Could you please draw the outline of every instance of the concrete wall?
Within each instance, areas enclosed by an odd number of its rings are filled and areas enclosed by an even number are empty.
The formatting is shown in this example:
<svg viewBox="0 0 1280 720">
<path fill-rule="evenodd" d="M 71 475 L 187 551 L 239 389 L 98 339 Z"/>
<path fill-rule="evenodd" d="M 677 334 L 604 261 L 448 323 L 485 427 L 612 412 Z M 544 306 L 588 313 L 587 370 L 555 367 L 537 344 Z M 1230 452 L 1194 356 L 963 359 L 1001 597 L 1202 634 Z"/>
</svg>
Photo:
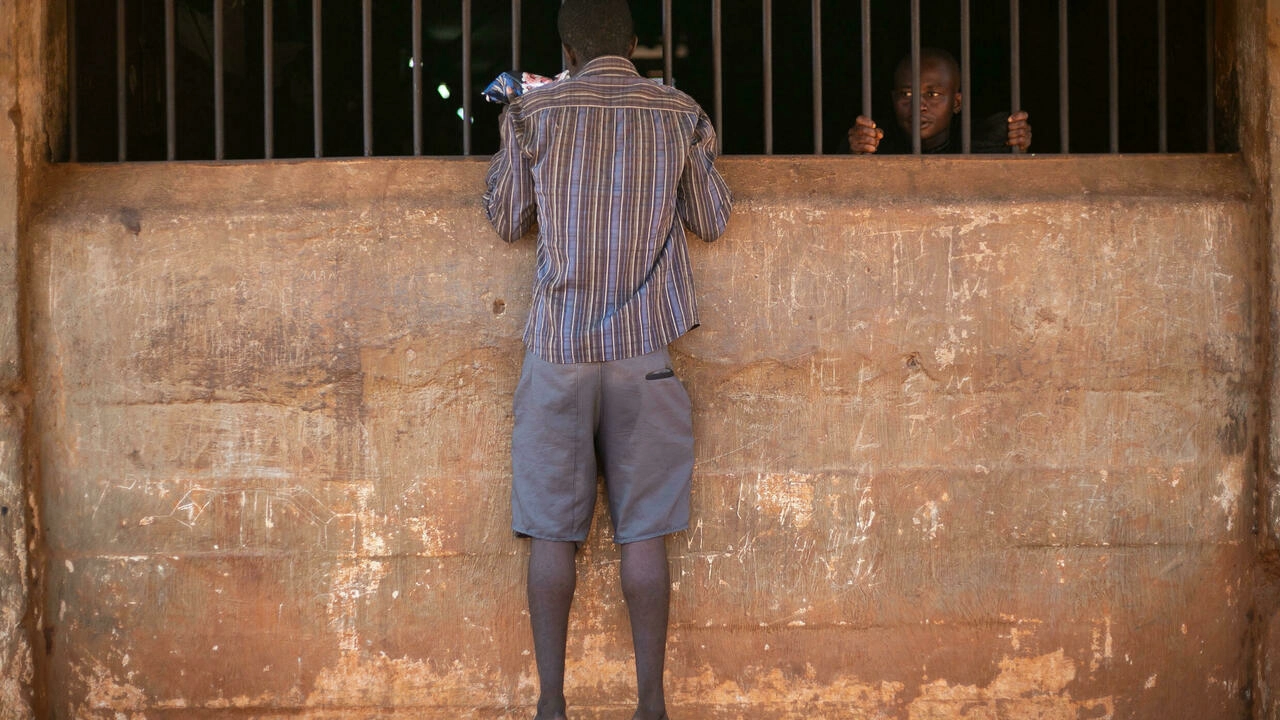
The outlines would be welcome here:
<svg viewBox="0 0 1280 720">
<path fill-rule="evenodd" d="M 23 718 L 30 712 L 29 692 L 33 671 L 27 632 L 22 629 L 29 607 L 26 507 L 23 474 L 5 459 L 20 457 L 22 438 L 5 408 L 0 410 L 0 494 L 0 719 Z M 0 121 L 0 266 L 15 259 L 19 233 L 19 148 L 20 124 L 10 121 Z M 0 52 L 0 107 L 12 107 L 17 94 L 17 51 L 12 34 L 13 21 L 11 5 L 0 6 Z M 0 320 L 0 365 L 18 360 L 16 315 Z M 16 284 L 0 278 L 0 306 L 9 305 L 18 297 Z M 0 386 L 9 384 L 0 379 Z"/>
<path fill-rule="evenodd" d="M 698 413 L 694 530 L 673 540 L 674 624 L 668 680 L 674 718 L 1280 718 L 1277 432 L 1268 405 L 1280 399 L 1270 329 L 1276 318 L 1277 103 L 1280 0 L 1222 1 L 1219 92 L 1239 94 L 1240 157 L 992 160 L 727 159 L 723 164 L 740 206 L 722 243 L 693 248 L 705 324 L 674 348 Z M 505 247 L 489 232 L 477 207 L 482 163 L 438 160 L 55 168 L 61 96 L 60 2 L 13 0 L 0 10 L 0 410 L 0 718 L 528 718 L 535 692 L 522 586 L 524 548 L 506 529 L 507 432 L 531 267 L 531 243 Z M 570 655 L 570 698 L 581 719 L 627 717 L 632 673 L 614 549 L 603 520 L 583 552 Z"/>
<path fill-rule="evenodd" d="M 1240 86 L 1241 148 L 1255 181 L 1267 220 L 1269 315 L 1267 345 L 1271 349 L 1267 375 L 1267 437 L 1259 477 L 1259 555 L 1255 567 L 1255 598 L 1259 640 L 1255 658 L 1255 718 L 1280 719 L 1280 429 L 1274 408 L 1280 400 L 1280 373 L 1276 373 L 1280 356 L 1275 353 L 1275 329 L 1280 320 L 1280 288 L 1274 280 L 1280 276 L 1280 218 L 1275 209 L 1280 206 L 1280 168 L 1275 161 L 1280 155 L 1280 136 L 1275 127 L 1275 119 L 1280 113 L 1280 70 L 1275 49 L 1280 47 L 1280 2 L 1269 0 L 1265 2 L 1239 2 L 1234 13 L 1236 43 L 1225 46 L 1246 62 L 1230 62 L 1225 66 L 1237 69 Z M 1249 87 L 1267 88 L 1269 92 L 1244 92 Z"/>
<path fill-rule="evenodd" d="M 675 589 L 668 687 L 674 716 L 689 718 L 1242 718 L 1251 708 L 1254 485 L 1261 432 L 1264 223 L 1244 161 L 1228 156 L 998 160 L 727 159 L 723 165 L 739 208 L 723 241 L 693 248 L 705 324 L 674 347 L 696 409 L 695 528 L 670 541 Z M 259 717 L 378 718 L 528 717 L 535 678 L 522 587 L 525 548 L 507 529 L 508 433 L 532 263 L 532 243 L 504 246 L 486 226 L 479 205 L 481 161 L 381 161 L 52 168 L 30 230 L 34 408 L 48 558 L 46 697 L 53 718 Z M 626 717 L 632 682 L 627 628 L 606 521 L 582 552 L 568 688 L 579 718 Z"/>
<path fill-rule="evenodd" d="M 61 46 L 48 29 L 59 25 L 59 8 L 40 0 L 13 0 L 0 3 L 0 164 L 0 720 L 32 717 L 37 710 L 33 691 L 37 670 L 31 640 L 38 635 L 38 601 L 41 585 L 37 513 L 34 501 L 35 475 L 26 463 L 29 392 L 26 383 L 23 322 L 25 296 L 21 286 L 25 230 L 32 198 L 40 192 L 40 176 L 57 144 L 49 139 L 58 136 L 62 81 Z"/>
</svg>

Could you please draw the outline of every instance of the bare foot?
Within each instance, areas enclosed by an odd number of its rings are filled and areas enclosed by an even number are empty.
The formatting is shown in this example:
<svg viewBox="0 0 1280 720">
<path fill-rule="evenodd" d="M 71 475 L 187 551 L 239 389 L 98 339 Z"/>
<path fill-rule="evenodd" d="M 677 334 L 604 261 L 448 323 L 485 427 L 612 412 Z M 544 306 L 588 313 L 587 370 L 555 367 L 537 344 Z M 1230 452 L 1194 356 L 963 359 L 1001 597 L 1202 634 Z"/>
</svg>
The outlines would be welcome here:
<svg viewBox="0 0 1280 720">
<path fill-rule="evenodd" d="M 535 716 L 534 720 L 567 720 L 566 713 L 561 710 L 539 710 Z"/>
</svg>

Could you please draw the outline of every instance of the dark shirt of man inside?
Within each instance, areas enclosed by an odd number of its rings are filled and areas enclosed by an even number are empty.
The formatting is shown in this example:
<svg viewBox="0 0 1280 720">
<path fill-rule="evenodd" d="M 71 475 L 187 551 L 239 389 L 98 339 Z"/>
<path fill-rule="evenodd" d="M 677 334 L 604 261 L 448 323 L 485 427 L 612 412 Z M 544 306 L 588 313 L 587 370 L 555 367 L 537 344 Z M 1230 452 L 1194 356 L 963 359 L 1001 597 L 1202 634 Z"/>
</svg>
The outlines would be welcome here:
<svg viewBox="0 0 1280 720">
<path fill-rule="evenodd" d="M 922 152 L 928 154 L 962 153 L 962 141 L 958 123 L 952 120 L 961 112 L 963 100 L 959 87 L 959 65 L 949 52 L 936 48 L 922 48 L 920 55 L 920 131 Z M 898 65 L 894 75 L 893 104 L 897 128 L 888 135 L 870 118 L 859 115 L 848 132 L 849 150 L 855 154 L 911 154 L 912 112 L 911 59 L 908 55 Z M 979 121 L 971 134 L 971 151 L 975 153 L 1004 153 L 1016 151 L 1026 152 L 1031 143 L 1031 128 L 1026 111 L 1020 111 L 1009 115 L 997 114 Z"/>
</svg>

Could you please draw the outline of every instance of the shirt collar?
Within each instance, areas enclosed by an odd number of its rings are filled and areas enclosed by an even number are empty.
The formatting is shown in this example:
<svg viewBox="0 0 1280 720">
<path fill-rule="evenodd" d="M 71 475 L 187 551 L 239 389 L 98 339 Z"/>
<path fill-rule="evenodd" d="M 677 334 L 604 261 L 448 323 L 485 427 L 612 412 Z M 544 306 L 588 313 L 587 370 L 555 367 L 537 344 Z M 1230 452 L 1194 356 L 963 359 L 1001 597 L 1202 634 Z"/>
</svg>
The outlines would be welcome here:
<svg viewBox="0 0 1280 720">
<path fill-rule="evenodd" d="M 590 76 L 620 75 L 627 76 L 640 76 L 630 59 L 620 56 L 605 55 L 594 59 L 579 68 L 579 72 L 573 77 L 578 78 Z"/>
</svg>

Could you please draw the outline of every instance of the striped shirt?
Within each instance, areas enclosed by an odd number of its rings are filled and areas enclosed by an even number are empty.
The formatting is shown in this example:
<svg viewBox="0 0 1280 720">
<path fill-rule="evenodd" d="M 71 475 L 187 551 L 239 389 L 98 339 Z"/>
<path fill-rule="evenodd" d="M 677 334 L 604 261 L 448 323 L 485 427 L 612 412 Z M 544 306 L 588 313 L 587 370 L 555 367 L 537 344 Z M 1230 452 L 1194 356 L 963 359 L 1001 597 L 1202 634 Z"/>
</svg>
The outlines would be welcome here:
<svg viewBox="0 0 1280 720">
<path fill-rule="evenodd" d="M 523 343 L 537 356 L 552 363 L 602 362 L 646 354 L 665 346 L 698 324 L 685 230 L 711 242 L 723 232 L 731 207 L 731 195 L 713 164 L 717 154 L 714 128 L 701 108 L 686 94 L 641 77 L 627 58 L 606 56 L 589 61 L 574 77 L 530 92 L 510 103 L 500 121 L 502 143 L 489 168 L 484 204 L 490 222 L 507 243 L 519 239 L 537 222 L 536 275 Z"/>
</svg>

